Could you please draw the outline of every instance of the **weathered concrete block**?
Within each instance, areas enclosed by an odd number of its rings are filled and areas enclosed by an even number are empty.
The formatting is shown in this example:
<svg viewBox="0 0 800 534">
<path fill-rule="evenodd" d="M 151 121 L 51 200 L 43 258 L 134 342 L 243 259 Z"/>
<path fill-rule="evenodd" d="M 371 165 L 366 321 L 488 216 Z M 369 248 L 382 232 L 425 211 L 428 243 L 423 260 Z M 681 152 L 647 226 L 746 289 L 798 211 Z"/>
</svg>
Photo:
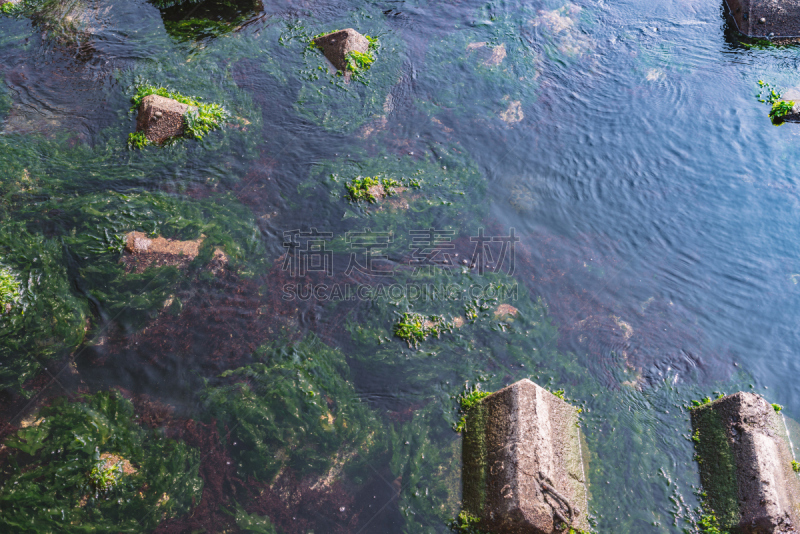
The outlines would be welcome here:
<svg viewBox="0 0 800 534">
<path fill-rule="evenodd" d="M 579 530 L 588 530 L 586 481 L 581 452 L 581 443 L 577 409 L 525 378 L 485 398 L 467 413 L 463 451 L 463 504 L 465 511 L 481 519 L 481 528 L 497 534 L 547 534 L 563 531 L 559 528 L 565 523 Z"/>
<path fill-rule="evenodd" d="M 351 28 L 349 28 L 318 37 L 314 40 L 314 44 L 322 49 L 323 53 L 330 62 L 340 71 L 345 71 L 347 67 L 346 57 L 350 52 L 355 51 L 366 54 L 369 49 L 369 42 L 363 35 Z"/>
<path fill-rule="evenodd" d="M 793 40 L 800 37 L 800 0 L 726 0 L 728 6 L 739 31 L 744 34 L 751 37 L 785 40 Z"/>
<path fill-rule="evenodd" d="M 182 135 L 185 128 L 184 116 L 187 111 L 194 108 L 171 99 L 156 95 L 149 95 L 142 100 L 137 114 L 137 131 L 142 131 L 151 143 L 160 144 L 170 138 Z"/>
<path fill-rule="evenodd" d="M 792 466 L 793 458 L 783 420 L 770 404 L 760 396 L 752 393 L 740 392 L 690 410 L 702 483 L 708 503 L 716 516 L 722 530 L 749 533 L 793 532 L 800 527 L 800 481 Z"/>
</svg>

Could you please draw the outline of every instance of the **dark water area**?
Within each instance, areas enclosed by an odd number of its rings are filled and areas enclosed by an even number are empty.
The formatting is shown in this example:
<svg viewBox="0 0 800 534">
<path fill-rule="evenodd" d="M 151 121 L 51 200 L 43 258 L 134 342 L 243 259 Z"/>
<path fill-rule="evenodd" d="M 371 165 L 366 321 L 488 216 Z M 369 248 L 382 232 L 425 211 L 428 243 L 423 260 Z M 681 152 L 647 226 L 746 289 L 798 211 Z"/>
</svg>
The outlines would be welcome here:
<svg viewBox="0 0 800 534">
<path fill-rule="evenodd" d="M 791 384 L 798 373 L 800 266 L 797 124 L 773 125 L 757 96 L 759 79 L 786 90 L 799 85 L 800 48 L 750 46 L 730 27 L 723 2 L 473 1 L 125 2 L 27 1 L 16 14 L 0 17 L 0 298 L 0 375 L 0 521 L 7 532 L 115 532 L 444 533 L 461 508 L 461 457 L 457 395 L 476 385 L 490 392 L 527 376 L 580 407 L 592 521 L 596 532 L 697 532 L 699 478 L 686 405 L 693 399 L 751 389 L 782 405 L 790 432 L 799 429 L 800 399 Z M 127 135 L 137 127 L 130 97 L 145 82 L 226 106 L 231 118 L 219 131 L 163 147 L 127 148 Z M 309 43 L 312 35 L 349 27 L 379 39 L 375 64 L 359 78 L 345 81 Z M 123 248 L 133 231 L 197 245 L 195 254 L 142 265 Z M 441 317 L 450 327 L 415 344 L 394 335 L 406 312 Z M 362 176 L 396 180 L 396 194 L 371 203 L 348 200 L 346 186 Z M 90 472 L 109 455 L 122 459 L 121 474 L 100 492 Z"/>
</svg>

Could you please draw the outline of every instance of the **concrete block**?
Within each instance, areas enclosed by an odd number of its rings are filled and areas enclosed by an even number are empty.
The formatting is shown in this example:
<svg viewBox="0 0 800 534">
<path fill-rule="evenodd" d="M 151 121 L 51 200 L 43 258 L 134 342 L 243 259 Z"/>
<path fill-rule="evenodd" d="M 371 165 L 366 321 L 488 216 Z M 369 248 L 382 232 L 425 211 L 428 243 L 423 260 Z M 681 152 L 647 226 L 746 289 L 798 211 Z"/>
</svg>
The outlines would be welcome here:
<svg viewBox="0 0 800 534">
<path fill-rule="evenodd" d="M 172 137 L 180 136 L 184 133 L 185 125 L 184 116 L 187 111 L 194 108 L 171 99 L 156 95 L 149 95 L 142 100 L 137 114 L 137 131 L 143 131 L 150 142 L 156 144 L 160 144 Z"/>
<path fill-rule="evenodd" d="M 784 42 L 800 40 L 800 0 L 726 0 L 728 6 L 739 31 L 749 37 L 762 38 L 767 38 Z"/>
<path fill-rule="evenodd" d="M 564 523 L 578 530 L 588 530 L 587 513 L 587 489 L 581 450 L 581 441 L 577 409 L 526 378 L 485 398 L 468 411 L 464 434 L 463 461 L 463 506 L 468 513 L 479 518 L 482 529 L 498 534 L 548 534 L 561 531 Z"/>
<path fill-rule="evenodd" d="M 722 530 L 749 533 L 795 532 L 800 527 L 800 481 L 792 466 L 793 459 L 785 426 L 782 418 L 766 400 L 754 393 L 739 392 L 690 410 L 702 485 L 706 495 L 706 503 L 713 511 Z"/>
</svg>

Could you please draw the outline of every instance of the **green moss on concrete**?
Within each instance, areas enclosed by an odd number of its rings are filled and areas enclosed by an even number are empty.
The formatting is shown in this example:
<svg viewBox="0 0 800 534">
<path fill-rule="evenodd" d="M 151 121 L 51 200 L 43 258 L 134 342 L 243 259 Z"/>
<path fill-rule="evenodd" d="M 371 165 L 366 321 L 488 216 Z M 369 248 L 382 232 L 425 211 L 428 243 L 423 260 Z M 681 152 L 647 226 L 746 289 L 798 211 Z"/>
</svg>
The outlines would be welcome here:
<svg viewBox="0 0 800 534">
<path fill-rule="evenodd" d="M 486 437 L 486 427 L 488 415 L 488 409 L 483 401 L 478 401 L 466 410 L 466 423 L 463 429 L 463 469 L 462 473 L 463 487 L 463 494 L 462 498 L 464 510 L 469 514 L 478 517 L 482 515 L 486 501 L 486 483 L 488 471 L 488 453 Z"/>
<path fill-rule="evenodd" d="M 738 501 L 738 488 L 735 457 L 729 444 L 721 417 L 713 410 L 713 404 L 704 404 L 690 410 L 694 437 L 696 456 L 700 471 L 702 485 L 705 491 L 701 495 L 706 513 L 716 518 L 715 522 L 723 531 L 735 528 L 740 520 Z"/>
</svg>

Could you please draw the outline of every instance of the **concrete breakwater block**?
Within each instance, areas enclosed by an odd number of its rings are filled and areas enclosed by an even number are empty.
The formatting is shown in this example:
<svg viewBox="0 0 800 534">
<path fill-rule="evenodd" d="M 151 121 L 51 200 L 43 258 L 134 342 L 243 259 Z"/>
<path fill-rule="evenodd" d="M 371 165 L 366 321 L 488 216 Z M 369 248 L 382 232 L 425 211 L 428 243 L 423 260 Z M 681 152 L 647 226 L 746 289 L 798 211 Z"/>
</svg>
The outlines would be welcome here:
<svg viewBox="0 0 800 534">
<path fill-rule="evenodd" d="M 565 524 L 577 530 L 588 530 L 587 513 L 587 488 L 581 452 L 581 443 L 577 409 L 526 378 L 482 399 L 468 411 L 463 437 L 463 507 L 469 514 L 478 518 L 482 529 L 498 534 L 547 534 L 563 531 Z"/>
<path fill-rule="evenodd" d="M 365 54 L 369 51 L 369 42 L 363 35 L 351 28 L 349 28 L 318 37 L 314 40 L 314 44 L 321 49 L 326 58 L 340 71 L 345 71 L 347 68 L 347 62 L 346 58 L 349 53 L 355 51 Z"/>
<path fill-rule="evenodd" d="M 800 480 L 793 469 L 793 459 L 785 426 L 781 417 L 769 403 L 760 396 L 753 393 L 739 392 L 692 409 L 691 416 L 695 445 L 703 488 L 707 496 L 706 503 L 713 511 L 722 530 L 749 533 L 795 532 L 800 527 Z"/>
<path fill-rule="evenodd" d="M 180 136 L 184 133 L 185 125 L 184 116 L 189 109 L 196 109 L 168 98 L 157 95 L 149 95 L 142 100 L 137 114 L 137 131 L 142 131 L 151 143 L 160 144 L 172 137 Z"/>
<path fill-rule="evenodd" d="M 749 37 L 778 39 L 794 41 L 800 39 L 800 0 L 726 0 L 728 6 L 739 31 Z"/>
</svg>

